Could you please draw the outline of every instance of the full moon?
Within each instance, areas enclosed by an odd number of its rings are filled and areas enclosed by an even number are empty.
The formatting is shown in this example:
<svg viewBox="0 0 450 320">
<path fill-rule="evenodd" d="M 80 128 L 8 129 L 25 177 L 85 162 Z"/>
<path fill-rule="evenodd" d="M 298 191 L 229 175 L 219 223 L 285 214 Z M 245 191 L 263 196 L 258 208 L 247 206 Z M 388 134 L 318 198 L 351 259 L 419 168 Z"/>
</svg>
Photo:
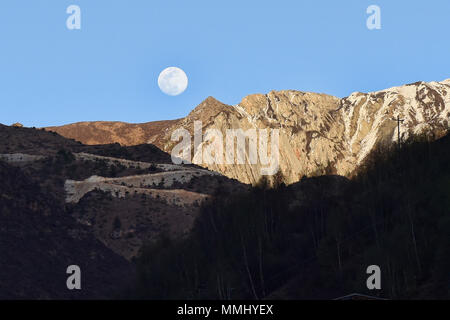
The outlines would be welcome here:
<svg viewBox="0 0 450 320">
<path fill-rule="evenodd" d="M 168 95 L 172 96 L 176 96 L 184 92 L 188 85 L 188 79 L 186 73 L 182 69 L 175 67 L 168 67 L 161 72 L 158 78 L 158 84 L 161 91 Z"/>
</svg>

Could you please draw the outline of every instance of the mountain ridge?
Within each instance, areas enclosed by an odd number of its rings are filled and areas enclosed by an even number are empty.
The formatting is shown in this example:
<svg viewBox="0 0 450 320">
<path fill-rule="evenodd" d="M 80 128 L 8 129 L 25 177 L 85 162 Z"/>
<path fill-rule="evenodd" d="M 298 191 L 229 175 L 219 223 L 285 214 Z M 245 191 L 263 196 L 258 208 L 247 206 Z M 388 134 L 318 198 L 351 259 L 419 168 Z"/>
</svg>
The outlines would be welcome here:
<svg viewBox="0 0 450 320">
<path fill-rule="evenodd" d="M 129 124 L 121 122 L 87 122 L 59 127 L 50 127 L 46 129 L 87 144 L 116 143 L 127 145 L 150 143 L 169 153 L 176 144 L 171 139 L 172 132 L 180 128 L 184 128 L 193 134 L 194 121 L 201 121 L 203 132 L 208 129 L 217 129 L 225 134 L 228 129 L 280 129 L 280 169 L 287 183 L 294 183 L 304 176 L 312 176 L 326 172 L 346 176 L 350 176 L 376 146 L 387 143 L 396 143 L 398 134 L 395 118 L 399 117 L 405 121 L 400 123 L 401 139 L 405 140 L 414 135 L 428 134 L 439 138 L 449 129 L 450 115 L 450 78 L 440 82 L 417 82 L 368 93 L 354 92 L 347 97 L 341 98 L 322 93 L 305 92 L 293 90 L 270 91 L 266 94 L 254 94 L 244 97 L 238 105 L 228 105 L 210 96 L 203 101 L 184 118 L 174 120 L 151 122 L 140 124 Z M 256 183 L 261 176 L 261 164 L 207 164 L 202 162 L 197 164 L 245 183 Z"/>
</svg>

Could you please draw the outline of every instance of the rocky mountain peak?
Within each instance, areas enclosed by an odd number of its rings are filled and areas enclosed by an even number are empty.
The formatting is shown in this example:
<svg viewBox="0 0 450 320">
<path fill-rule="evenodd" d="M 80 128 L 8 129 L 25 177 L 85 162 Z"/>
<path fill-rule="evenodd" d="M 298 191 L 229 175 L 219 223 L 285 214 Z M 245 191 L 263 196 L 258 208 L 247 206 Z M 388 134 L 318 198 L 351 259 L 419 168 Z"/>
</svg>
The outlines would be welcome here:
<svg viewBox="0 0 450 320">
<path fill-rule="evenodd" d="M 450 118 L 450 79 L 439 82 L 418 82 L 369 93 L 355 92 L 343 99 L 325 94 L 304 92 L 292 90 L 272 91 L 266 94 L 253 94 L 245 97 L 239 104 L 232 106 L 223 103 L 209 96 L 185 118 L 164 123 L 124 124 L 99 128 L 98 124 L 89 126 L 91 130 L 83 130 L 82 142 L 93 143 L 96 129 L 101 131 L 103 144 L 108 140 L 106 132 L 110 132 L 108 143 L 120 140 L 121 144 L 127 144 L 127 136 L 134 137 L 128 144 L 153 143 L 163 150 L 170 153 L 174 145 L 171 139 L 171 132 L 182 127 L 192 132 L 194 121 L 202 120 L 203 130 L 209 128 L 218 129 L 225 136 L 227 129 L 279 129 L 280 169 L 288 183 L 294 183 L 302 177 L 327 173 L 349 176 L 354 172 L 372 150 L 381 144 L 398 142 L 397 116 L 403 120 L 400 125 L 400 135 L 402 140 L 415 135 L 426 133 L 437 138 L 445 134 L 449 128 Z M 260 177 L 260 164 L 211 164 L 201 163 L 200 165 L 246 183 L 256 182 Z M 80 140 L 79 130 L 57 127 L 51 129 L 70 138 Z M 139 134 L 130 134 L 139 129 Z"/>
<path fill-rule="evenodd" d="M 203 101 L 194 109 L 190 113 L 187 118 L 193 117 L 194 118 L 202 118 L 207 117 L 213 115 L 230 108 L 230 106 L 223 103 L 211 96 L 210 96 Z"/>
</svg>

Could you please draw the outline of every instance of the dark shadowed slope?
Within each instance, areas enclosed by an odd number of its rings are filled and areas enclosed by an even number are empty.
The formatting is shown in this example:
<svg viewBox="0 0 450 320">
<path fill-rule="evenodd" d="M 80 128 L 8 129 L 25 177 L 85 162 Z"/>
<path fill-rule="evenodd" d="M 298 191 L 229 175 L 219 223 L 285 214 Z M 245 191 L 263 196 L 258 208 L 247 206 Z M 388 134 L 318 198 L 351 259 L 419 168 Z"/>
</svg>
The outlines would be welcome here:
<svg viewBox="0 0 450 320">
<path fill-rule="evenodd" d="M 154 240 L 161 232 L 173 237 L 180 237 L 188 233 L 199 210 L 199 203 L 217 191 L 230 192 L 236 188 L 246 188 L 239 183 L 191 165 L 173 166 L 170 156 L 151 144 L 123 147 L 118 144 L 87 146 L 44 130 L 0 125 L 0 138 L 3 142 L 0 146 L 0 172 L 0 271 L 0 298 L 12 299 L 17 298 L 47 299 L 62 298 L 97 298 L 114 297 L 115 292 L 121 291 L 123 283 L 132 283 L 134 268 L 130 262 L 142 244 Z M 72 293 L 66 289 L 66 268 L 71 264 L 80 265 L 82 272 L 82 291 Z M 74 201 L 68 200 L 67 185 L 88 185 L 91 177 L 95 180 L 118 180 L 88 188 Z M 107 193 L 102 187 L 113 189 Z"/>
<path fill-rule="evenodd" d="M 205 204 L 189 240 L 176 242 L 164 240 L 143 250 L 138 262 L 140 280 L 135 295 L 146 298 L 168 299 L 332 299 L 356 292 L 392 299 L 450 299 L 450 158 L 450 135 L 443 138 L 433 142 L 426 141 L 406 142 L 399 151 L 397 147 L 374 150 L 353 180 L 335 176 L 308 178 L 287 187 L 282 185 L 272 190 L 266 188 L 264 183 L 249 191 L 215 198 L 213 202 Z M 381 290 L 371 291 L 367 288 L 367 267 L 373 265 L 380 266 L 382 281 Z"/>
<path fill-rule="evenodd" d="M 66 214 L 63 209 L 51 195 L 43 193 L 40 187 L 28 177 L 19 169 L 0 162 L 0 299 L 95 299 L 111 297 L 121 288 L 124 283 L 132 281 L 134 273 L 132 265 L 123 258 L 114 253 L 97 240 L 88 230 Z M 66 270 L 68 266 L 74 264 L 80 266 L 82 274 L 82 291 L 69 291 L 66 286 Z"/>
</svg>

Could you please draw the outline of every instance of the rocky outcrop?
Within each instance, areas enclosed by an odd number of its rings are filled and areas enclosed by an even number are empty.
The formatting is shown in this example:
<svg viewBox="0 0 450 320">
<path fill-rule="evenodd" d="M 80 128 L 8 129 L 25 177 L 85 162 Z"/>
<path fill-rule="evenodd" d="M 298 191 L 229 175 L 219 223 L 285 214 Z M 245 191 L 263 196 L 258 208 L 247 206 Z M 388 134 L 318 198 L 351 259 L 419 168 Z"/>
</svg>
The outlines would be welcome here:
<svg viewBox="0 0 450 320">
<path fill-rule="evenodd" d="M 205 170 L 184 170 L 182 171 L 171 171 L 145 175 L 129 176 L 118 178 L 109 178 L 93 176 L 83 181 L 66 180 L 65 184 L 66 198 L 66 203 L 76 203 L 86 194 L 94 190 L 98 190 L 108 192 L 114 197 L 123 198 L 127 195 L 138 194 L 145 194 L 155 198 L 163 198 L 169 203 L 175 205 L 191 205 L 197 201 L 201 201 L 207 197 L 206 195 L 177 189 L 173 190 L 155 189 L 157 187 L 171 188 L 174 183 L 185 183 L 190 182 L 192 178 L 204 175 L 215 175 Z"/>
<path fill-rule="evenodd" d="M 279 167 L 287 183 L 294 183 L 303 177 L 326 173 L 348 176 L 361 164 L 373 148 L 384 143 L 394 143 L 398 140 L 397 117 L 404 119 L 400 124 L 401 139 L 425 133 L 437 138 L 445 134 L 449 128 L 450 116 L 450 79 L 440 82 L 419 82 L 370 93 L 356 92 L 342 99 L 328 95 L 295 91 L 273 91 L 267 94 L 256 94 L 245 97 L 239 104 L 232 106 L 224 104 L 211 97 L 207 98 L 185 118 L 168 122 L 150 123 L 139 125 L 83 123 L 83 131 L 78 124 L 50 129 L 64 135 L 90 144 L 119 142 L 128 145 L 143 143 L 151 143 L 170 153 L 178 142 L 171 139 L 174 131 L 183 127 L 194 137 L 194 122 L 201 121 L 203 134 L 209 129 L 218 129 L 225 138 L 228 129 L 241 129 L 245 132 L 250 129 L 277 129 L 279 133 Z M 202 159 L 198 164 L 246 183 L 254 183 L 260 179 L 263 166 L 259 160 L 256 164 L 248 164 L 205 163 Z M 207 146 L 212 142 L 204 138 L 197 151 Z M 101 130 L 102 141 L 96 141 L 96 130 Z M 125 134 L 120 135 L 116 128 Z M 87 132 L 93 133 L 86 137 Z"/>
</svg>

